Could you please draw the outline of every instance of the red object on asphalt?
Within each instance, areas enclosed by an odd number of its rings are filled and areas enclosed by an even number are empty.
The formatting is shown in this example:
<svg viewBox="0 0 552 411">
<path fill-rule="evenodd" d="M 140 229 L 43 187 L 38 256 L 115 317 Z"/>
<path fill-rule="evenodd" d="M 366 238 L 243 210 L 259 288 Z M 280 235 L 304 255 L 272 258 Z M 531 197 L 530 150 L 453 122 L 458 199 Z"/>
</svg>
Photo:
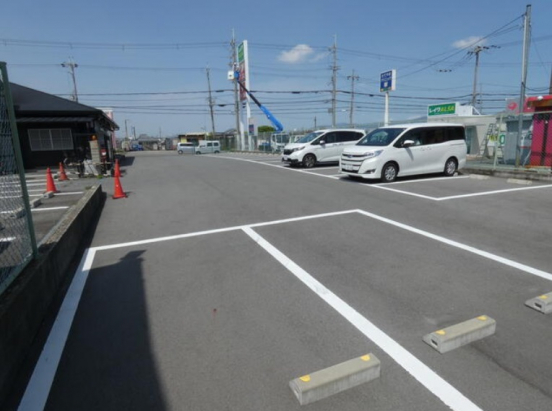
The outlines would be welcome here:
<svg viewBox="0 0 552 411">
<path fill-rule="evenodd" d="M 57 190 L 52 176 L 51 170 L 48 166 L 46 173 L 47 180 L 46 181 L 47 185 L 46 188 L 46 192 L 51 192 L 58 193 L 59 191 Z"/>
<path fill-rule="evenodd" d="M 69 180 L 63 167 L 63 165 L 60 161 L 59 165 L 58 180 L 59 181 L 65 181 Z"/>
<path fill-rule="evenodd" d="M 124 192 L 120 181 L 120 177 L 116 176 L 117 177 L 114 177 L 115 182 L 114 186 L 114 190 L 113 199 L 126 198 L 127 196 L 125 192 Z"/>
<path fill-rule="evenodd" d="M 118 158 L 117 160 L 116 158 L 115 163 L 114 177 L 121 177 L 119 162 Z"/>
</svg>

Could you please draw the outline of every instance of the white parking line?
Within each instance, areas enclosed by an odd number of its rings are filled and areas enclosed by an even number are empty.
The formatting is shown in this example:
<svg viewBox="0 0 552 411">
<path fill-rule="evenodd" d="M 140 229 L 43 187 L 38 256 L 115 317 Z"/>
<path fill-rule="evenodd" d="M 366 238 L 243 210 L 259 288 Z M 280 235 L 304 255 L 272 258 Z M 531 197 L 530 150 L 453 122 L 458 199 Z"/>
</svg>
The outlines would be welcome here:
<svg viewBox="0 0 552 411">
<path fill-rule="evenodd" d="M 552 185 L 539 185 L 541 186 L 536 186 L 517 188 L 498 190 L 478 193 L 466 194 L 453 196 L 443 197 L 436 198 L 436 201 L 444 201 L 453 199 L 473 197 L 480 196 L 496 194 L 506 193 L 526 190 L 550 188 Z"/>
<path fill-rule="evenodd" d="M 411 180 L 397 181 L 390 183 L 385 183 L 377 184 L 380 186 L 386 186 L 404 184 L 408 184 L 420 182 L 435 181 L 449 181 L 459 179 L 463 179 L 470 178 L 470 176 L 456 176 L 452 177 L 444 177 L 426 178 L 419 180 Z"/>
<path fill-rule="evenodd" d="M 64 300 L 60 311 L 36 365 L 18 410 L 23 411 L 44 409 L 53 380 L 88 276 L 91 269 L 96 252 L 101 251 L 206 235 L 241 230 L 245 232 L 316 293 L 341 314 L 365 335 L 384 350 L 419 381 L 453 410 L 481 410 L 479 408 L 402 347 L 333 293 L 258 235 L 253 228 L 357 213 L 463 250 L 545 279 L 552 281 L 552 274 L 508 259 L 416 228 L 363 210 L 348 210 L 265 222 L 183 234 L 95 247 L 87 249 Z"/>
<path fill-rule="evenodd" d="M 18 410 L 23 411 L 28 411 L 43 410 L 45 406 L 58 365 L 84 288 L 87 279 L 94 259 L 95 253 L 94 249 L 87 249 L 84 254 L 80 264 L 68 290 L 58 314 L 40 356 L 24 394 Z"/>
<path fill-rule="evenodd" d="M 372 188 L 376 188 L 433 201 L 446 201 L 450 200 L 488 195 L 499 194 L 532 189 L 540 189 L 552 187 L 552 185 L 544 185 L 491 191 L 443 197 L 434 197 L 416 193 L 396 189 L 389 187 L 390 185 L 401 184 L 414 183 L 422 181 L 431 181 L 444 180 L 449 181 L 459 179 L 470 178 L 470 176 L 458 176 L 454 177 L 444 177 L 420 180 L 404 181 L 397 182 L 366 185 L 362 185 L 363 187 Z M 309 171 L 276 165 L 245 159 L 222 156 L 211 156 L 214 158 L 219 158 L 264 164 L 268 166 L 277 167 L 292 171 L 328 178 L 336 180 L 340 180 L 344 175 L 343 174 L 333 175 L 329 175 L 319 174 L 314 171 L 326 168 L 335 168 L 333 167 L 318 167 L 315 169 L 309 169 Z"/>
<path fill-rule="evenodd" d="M 303 269 L 250 228 L 244 228 L 243 231 L 309 288 L 369 339 L 377 345 L 431 392 L 453 410 L 462 411 L 480 411 L 482 410 L 446 381 L 366 318 L 332 292 Z"/>
<path fill-rule="evenodd" d="M 260 164 L 271 167 L 275 167 L 286 170 L 302 173 L 319 176 L 332 179 L 337 179 L 337 178 L 320 174 L 310 172 L 300 169 L 285 166 L 279 165 L 270 164 L 262 162 L 250 160 L 251 159 L 246 159 L 230 157 L 222 156 L 213 156 L 210 158 L 215 158 L 235 160 L 239 161 L 255 163 L 256 164 Z"/>
<path fill-rule="evenodd" d="M 34 212 L 51 211 L 58 210 L 67 209 L 70 207 L 68 206 L 61 206 L 57 207 L 41 208 L 34 208 L 30 211 Z"/>
</svg>

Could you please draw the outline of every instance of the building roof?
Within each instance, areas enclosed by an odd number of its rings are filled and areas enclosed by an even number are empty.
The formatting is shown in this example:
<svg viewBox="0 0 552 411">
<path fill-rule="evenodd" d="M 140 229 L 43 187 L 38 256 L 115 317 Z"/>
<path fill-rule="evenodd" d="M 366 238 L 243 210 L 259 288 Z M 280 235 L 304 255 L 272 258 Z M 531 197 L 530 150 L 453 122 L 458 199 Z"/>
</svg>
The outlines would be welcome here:
<svg viewBox="0 0 552 411">
<path fill-rule="evenodd" d="M 109 129 L 115 130 L 119 129 L 118 125 L 107 116 L 102 110 L 33 89 L 10 82 L 10 86 L 15 112 L 16 118 L 19 122 L 21 118 L 26 117 L 36 118 L 39 117 L 47 117 L 51 119 L 53 117 L 86 117 L 97 120 Z"/>
</svg>

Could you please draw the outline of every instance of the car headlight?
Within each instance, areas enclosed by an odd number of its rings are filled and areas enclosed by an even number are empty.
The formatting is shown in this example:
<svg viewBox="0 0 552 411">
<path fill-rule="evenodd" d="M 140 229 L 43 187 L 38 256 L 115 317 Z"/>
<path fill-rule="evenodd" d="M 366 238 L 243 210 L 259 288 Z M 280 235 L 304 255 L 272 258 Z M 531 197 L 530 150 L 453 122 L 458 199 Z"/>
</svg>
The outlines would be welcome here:
<svg viewBox="0 0 552 411">
<path fill-rule="evenodd" d="M 303 147 L 300 147 L 292 149 L 292 153 L 294 152 L 303 150 L 305 147 L 306 146 L 301 146 Z"/>
<path fill-rule="evenodd" d="M 372 151 L 364 153 L 364 156 L 367 158 L 371 158 L 379 156 L 383 151 L 384 150 L 378 150 L 376 151 Z"/>
</svg>

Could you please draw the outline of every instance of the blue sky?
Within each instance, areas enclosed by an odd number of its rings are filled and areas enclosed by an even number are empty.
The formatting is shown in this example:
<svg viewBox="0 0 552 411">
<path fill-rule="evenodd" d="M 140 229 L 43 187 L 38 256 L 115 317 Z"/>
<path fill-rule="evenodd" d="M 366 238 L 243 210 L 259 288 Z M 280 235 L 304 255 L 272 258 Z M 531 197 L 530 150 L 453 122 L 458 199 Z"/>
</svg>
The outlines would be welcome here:
<svg viewBox="0 0 552 411">
<path fill-rule="evenodd" d="M 467 0 L 452 2 L 399 0 L 383 2 L 310 0 L 250 1 L 97 0 L 93 2 L 78 0 L 54 0 L 47 2 L 20 0 L 3 4 L 0 19 L 0 61 L 6 61 L 11 82 L 69 98 L 73 90 L 69 72 L 60 65 L 72 58 L 78 65 L 76 72 L 79 102 L 96 107 L 112 107 L 123 136 L 126 124 L 138 134 L 170 135 L 211 129 L 208 103 L 206 67 L 210 67 L 217 132 L 235 127 L 232 85 L 227 79 L 230 59 L 230 42 L 233 30 L 237 43 L 248 39 L 249 47 L 251 88 L 259 100 L 274 113 L 288 130 L 330 126 L 332 43 L 337 39 L 338 78 L 337 83 L 337 122 L 347 124 L 350 116 L 352 70 L 359 79 L 355 83 L 354 124 L 362 124 L 383 121 L 384 99 L 379 90 L 379 73 L 392 69 L 397 69 L 397 88 L 390 96 L 390 120 L 397 121 L 425 115 L 428 104 L 457 101 L 464 103 L 471 101 L 474 79 L 475 57 L 471 52 L 477 45 L 489 47 L 480 53 L 477 90 L 481 95 L 480 110 L 487 115 L 504 109 L 506 98 L 519 96 L 521 74 L 523 18 L 528 2 L 515 0 Z M 532 3 L 532 36 L 527 83 L 528 95 L 548 94 L 552 62 L 552 3 L 548 0 L 536 0 Z M 252 112 L 256 125 L 271 125 L 264 115 L 253 105 Z"/>
</svg>

